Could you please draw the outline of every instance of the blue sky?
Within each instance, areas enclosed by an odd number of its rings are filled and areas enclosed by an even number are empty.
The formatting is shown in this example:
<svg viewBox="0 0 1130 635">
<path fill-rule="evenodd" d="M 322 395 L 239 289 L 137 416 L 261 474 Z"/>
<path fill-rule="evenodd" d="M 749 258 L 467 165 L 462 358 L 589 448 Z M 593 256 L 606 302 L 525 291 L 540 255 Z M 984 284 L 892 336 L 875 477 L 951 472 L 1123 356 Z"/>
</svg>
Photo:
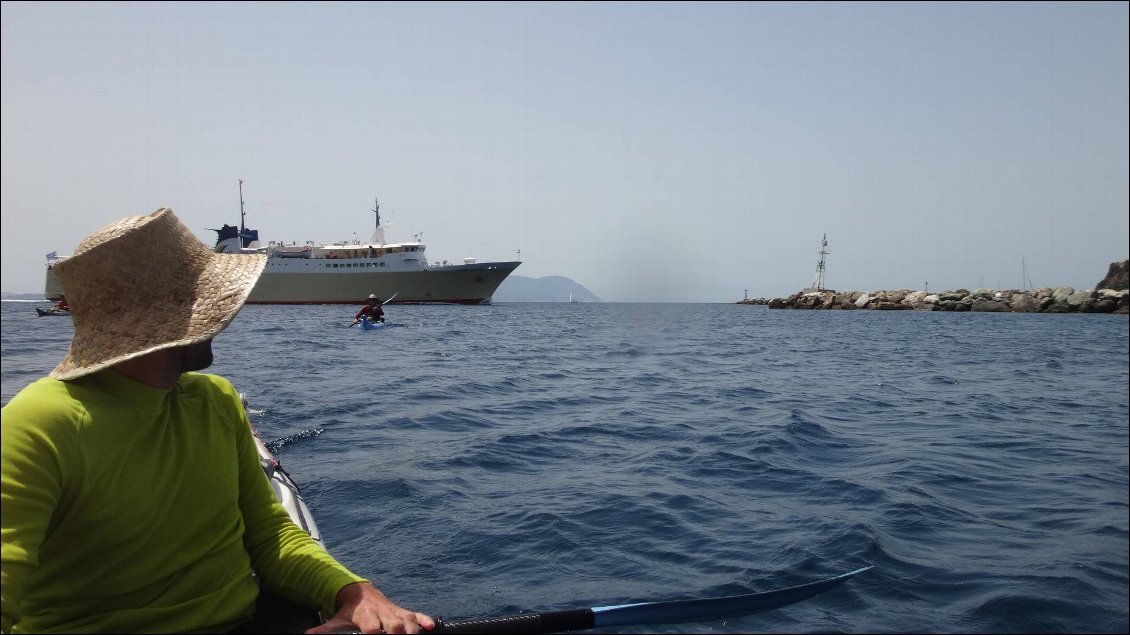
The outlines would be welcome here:
<svg viewBox="0 0 1130 635">
<path fill-rule="evenodd" d="M 239 221 L 239 179 L 250 224 L 266 240 L 337 240 L 370 236 L 376 197 L 392 239 L 423 232 L 430 259 L 522 259 L 518 276 L 569 276 L 607 301 L 723 302 L 788 295 L 812 283 L 821 236 L 828 235 L 827 287 L 843 289 L 1022 287 L 1022 262 L 1035 286 L 1094 287 L 1112 262 L 1130 256 L 1128 182 L 1128 3 L 1001 3 L 50 3 L 4 2 L 0 8 L 2 291 L 41 292 L 46 252 L 68 254 L 86 234 L 120 217 L 170 207 L 205 243 L 215 242 L 208 228 Z"/>
</svg>

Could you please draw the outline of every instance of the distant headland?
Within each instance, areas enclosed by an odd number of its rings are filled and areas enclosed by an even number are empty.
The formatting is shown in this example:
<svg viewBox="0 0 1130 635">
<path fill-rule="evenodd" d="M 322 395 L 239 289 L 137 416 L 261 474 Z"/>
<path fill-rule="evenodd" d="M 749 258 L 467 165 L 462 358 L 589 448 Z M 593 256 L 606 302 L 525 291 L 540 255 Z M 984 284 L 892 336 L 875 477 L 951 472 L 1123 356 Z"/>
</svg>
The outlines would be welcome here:
<svg viewBox="0 0 1130 635">
<path fill-rule="evenodd" d="M 1043 288 L 1031 290 L 958 289 L 932 293 L 924 290 L 836 291 L 819 288 L 807 289 L 785 298 L 767 299 L 742 299 L 737 304 L 767 305 L 769 309 L 899 310 L 1046 313 L 1103 313 L 1128 314 L 1128 268 L 1130 260 L 1112 263 L 1106 277 L 1097 284 L 1095 290 L 1077 291 L 1071 287 Z"/>
<path fill-rule="evenodd" d="M 576 281 L 564 276 L 548 276 L 537 278 L 531 278 L 512 274 L 505 279 L 492 296 L 494 303 L 514 302 L 572 302 L 597 303 L 602 301 L 598 296 Z"/>
</svg>

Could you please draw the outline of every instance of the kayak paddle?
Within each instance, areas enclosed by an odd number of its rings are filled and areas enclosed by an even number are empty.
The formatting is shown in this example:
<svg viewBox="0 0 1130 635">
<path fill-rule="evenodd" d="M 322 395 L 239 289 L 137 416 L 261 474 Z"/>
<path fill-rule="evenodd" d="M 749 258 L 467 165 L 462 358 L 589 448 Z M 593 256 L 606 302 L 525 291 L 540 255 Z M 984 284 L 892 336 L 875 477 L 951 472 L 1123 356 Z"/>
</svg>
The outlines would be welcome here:
<svg viewBox="0 0 1130 635">
<path fill-rule="evenodd" d="M 855 575 L 870 570 L 872 565 L 827 579 L 777 590 L 741 595 L 692 600 L 662 601 L 513 615 L 500 617 L 447 621 L 440 617 L 435 620 L 437 626 L 429 633 L 552 633 L 620 626 L 679 623 L 715 620 L 752 614 L 782 607 L 813 597 L 840 584 Z"/>
</svg>

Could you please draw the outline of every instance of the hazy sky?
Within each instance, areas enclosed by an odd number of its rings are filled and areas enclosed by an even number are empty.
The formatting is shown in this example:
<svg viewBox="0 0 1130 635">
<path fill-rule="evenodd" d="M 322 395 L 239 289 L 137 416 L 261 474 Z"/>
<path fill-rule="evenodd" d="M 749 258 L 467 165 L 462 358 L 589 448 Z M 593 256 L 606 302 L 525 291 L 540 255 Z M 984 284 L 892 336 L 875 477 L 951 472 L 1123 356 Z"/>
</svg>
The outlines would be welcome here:
<svg viewBox="0 0 1130 635">
<path fill-rule="evenodd" d="M 1023 287 L 1022 262 L 1034 285 L 1091 288 L 1130 251 L 1128 220 L 1128 3 L 414 3 L 2 3 L 2 291 L 42 292 L 45 253 L 68 255 L 85 235 L 118 218 L 168 206 L 210 246 L 216 238 L 207 228 L 239 223 L 239 178 L 250 225 L 267 241 L 369 239 L 375 197 L 394 240 L 422 231 L 430 259 L 522 259 L 517 276 L 569 276 L 607 301 L 722 302 L 789 295 L 812 283 L 822 234 L 829 240 L 826 287 L 844 289 Z"/>
</svg>

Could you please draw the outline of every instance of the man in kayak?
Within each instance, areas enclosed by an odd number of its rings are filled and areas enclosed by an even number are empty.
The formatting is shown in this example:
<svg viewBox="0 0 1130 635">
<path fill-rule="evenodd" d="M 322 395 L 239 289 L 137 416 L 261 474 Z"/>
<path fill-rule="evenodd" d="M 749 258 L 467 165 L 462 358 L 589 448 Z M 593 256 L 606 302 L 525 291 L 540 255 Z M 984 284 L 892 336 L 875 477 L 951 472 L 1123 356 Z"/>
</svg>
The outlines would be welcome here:
<svg viewBox="0 0 1130 635">
<path fill-rule="evenodd" d="M 4 504 L 0 524 L 0 603 L 2 632 L 283 632 L 265 623 L 268 603 L 286 599 L 332 617 L 306 632 L 416 633 L 436 627 L 431 617 L 399 607 L 368 581 L 339 563 L 292 521 L 276 499 L 262 468 L 241 398 L 228 379 L 198 372 L 212 364 L 211 340 L 234 319 L 266 264 L 264 255 L 214 254 L 166 208 L 152 214 L 121 219 L 90 235 L 55 271 L 67 291 L 75 332 L 65 357 L 51 373 L 24 388 L 3 408 L 0 429 L 0 493 Z"/>
<path fill-rule="evenodd" d="M 370 294 L 367 300 L 367 304 L 358 311 L 354 319 L 353 324 L 359 323 L 363 317 L 368 317 L 369 321 L 375 323 L 380 322 L 384 322 L 384 315 L 380 298 L 374 294 Z"/>
</svg>

